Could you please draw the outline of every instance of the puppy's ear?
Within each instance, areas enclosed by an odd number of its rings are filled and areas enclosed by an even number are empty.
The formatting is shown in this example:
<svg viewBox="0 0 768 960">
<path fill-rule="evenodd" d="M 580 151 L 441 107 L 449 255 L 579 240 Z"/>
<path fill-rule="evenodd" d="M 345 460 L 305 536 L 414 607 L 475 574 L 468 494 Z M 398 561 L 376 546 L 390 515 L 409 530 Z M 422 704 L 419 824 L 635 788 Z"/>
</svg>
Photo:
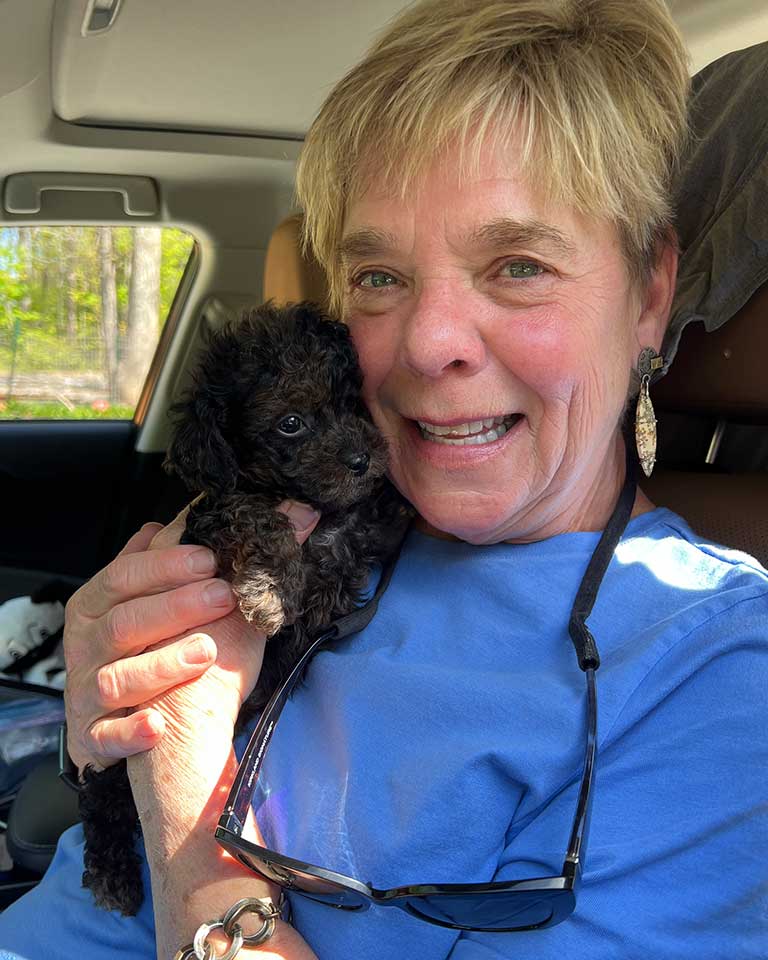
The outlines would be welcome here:
<svg viewBox="0 0 768 960">
<path fill-rule="evenodd" d="M 238 475 L 238 464 L 233 450 L 225 435 L 228 425 L 227 395 L 214 385 L 200 381 L 189 397 L 173 407 L 172 411 L 177 417 L 175 431 L 164 465 L 165 469 L 178 475 L 190 490 L 217 493 L 229 492 L 235 489 Z"/>
</svg>

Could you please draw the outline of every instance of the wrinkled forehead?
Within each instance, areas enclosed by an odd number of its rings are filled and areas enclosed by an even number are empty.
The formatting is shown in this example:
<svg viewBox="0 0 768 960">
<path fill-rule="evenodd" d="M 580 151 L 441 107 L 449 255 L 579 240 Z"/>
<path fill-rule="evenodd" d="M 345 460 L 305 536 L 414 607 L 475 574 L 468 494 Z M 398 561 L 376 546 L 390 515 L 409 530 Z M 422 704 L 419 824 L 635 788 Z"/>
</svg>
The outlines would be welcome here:
<svg viewBox="0 0 768 960">
<path fill-rule="evenodd" d="M 451 262 L 485 265 L 496 256 L 519 252 L 537 258 L 568 275 L 581 275 L 603 263 L 627 274 L 617 226 L 607 219 L 586 216 L 564 203 L 553 203 L 525 178 L 510 170 L 506 159 L 491 154 L 477 174 L 460 179 L 446 167 L 436 164 L 414 192 L 403 198 L 391 190 L 374 186 L 351 203 L 337 251 L 339 269 L 347 276 L 357 266 L 397 267 L 414 271 L 414 277 Z"/>
<path fill-rule="evenodd" d="M 554 164 L 548 164 L 542 155 L 535 128 L 528 129 L 513 115 L 508 122 L 494 122 L 483 127 L 469 126 L 464 132 L 455 132 L 415 148 L 413 144 L 402 143 L 395 149 L 380 149 L 378 145 L 361 149 L 349 171 L 346 190 L 347 202 L 351 203 L 366 193 L 377 192 L 383 195 L 404 198 L 417 194 L 425 183 L 436 176 L 449 181 L 452 187 L 460 188 L 469 180 L 476 179 L 491 165 L 503 175 L 523 179 L 540 184 L 542 197 L 561 192 L 555 188 L 561 174 Z"/>
<path fill-rule="evenodd" d="M 600 215 L 585 215 L 549 190 L 546 172 L 540 169 L 533 174 L 522 158 L 521 151 L 510 150 L 506 142 L 488 137 L 473 154 L 470 147 L 455 143 L 452 148 L 426 162 L 404 190 L 402 179 L 377 175 L 373 159 L 369 161 L 346 206 L 342 231 L 337 246 L 337 262 L 341 267 L 351 261 L 398 248 L 402 251 L 415 243 L 419 234 L 442 234 L 447 242 L 457 247 L 537 244 L 557 254 L 573 254 L 578 246 L 610 233 L 611 242 L 617 238 L 616 226 Z"/>
</svg>

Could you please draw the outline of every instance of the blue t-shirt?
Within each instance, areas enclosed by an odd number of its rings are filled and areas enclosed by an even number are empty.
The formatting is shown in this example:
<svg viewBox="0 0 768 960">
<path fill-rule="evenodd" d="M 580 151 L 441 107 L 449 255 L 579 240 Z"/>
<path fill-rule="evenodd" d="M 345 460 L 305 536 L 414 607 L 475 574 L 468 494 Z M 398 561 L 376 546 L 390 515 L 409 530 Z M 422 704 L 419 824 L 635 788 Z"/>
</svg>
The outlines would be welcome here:
<svg viewBox="0 0 768 960">
<path fill-rule="evenodd" d="M 270 847 L 383 888 L 414 883 L 464 883 L 548 875 L 560 871 L 575 808 L 585 744 L 585 682 L 567 632 L 569 610 L 599 535 L 575 532 L 530 545 L 471 546 L 414 533 L 410 534 L 375 619 L 365 631 L 319 654 L 280 719 L 266 759 L 260 822 Z M 768 955 L 768 715 L 768 573 L 749 557 L 703 542 L 675 514 L 659 509 L 632 520 L 609 567 L 589 623 L 603 662 L 598 672 L 599 746 L 591 831 L 576 911 L 567 921 L 550 929 L 514 934 L 463 933 L 433 926 L 390 907 L 348 914 L 291 895 L 295 925 L 322 960 L 493 960 L 507 958 L 762 960 Z M 80 955 L 142 960 L 155 956 L 151 904 L 132 921 L 96 909 L 81 886 L 81 831 L 74 827 L 62 839 L 54 862 L 40 886 L 0 916 L 0 946 L 32 960 Z"/>
</svg>

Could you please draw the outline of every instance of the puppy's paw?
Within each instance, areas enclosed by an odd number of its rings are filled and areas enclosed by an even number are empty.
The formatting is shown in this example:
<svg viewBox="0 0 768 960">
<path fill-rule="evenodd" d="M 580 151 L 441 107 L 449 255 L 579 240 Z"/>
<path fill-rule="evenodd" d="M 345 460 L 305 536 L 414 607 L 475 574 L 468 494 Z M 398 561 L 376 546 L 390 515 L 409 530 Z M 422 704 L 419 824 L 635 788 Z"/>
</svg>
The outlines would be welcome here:
<svg viewBox="0 0 768 960">
<path fill-rule="evenodd" d="M 285 626 L 287 619 L 283 604 L 277 590 L 275 581 L 265 571 L 260 571 L 247 581 L 236 583 L 232 586 L 238 598 L 240 610 L 247 621 L 259 629 L 269 638 Z"/>
</svg>

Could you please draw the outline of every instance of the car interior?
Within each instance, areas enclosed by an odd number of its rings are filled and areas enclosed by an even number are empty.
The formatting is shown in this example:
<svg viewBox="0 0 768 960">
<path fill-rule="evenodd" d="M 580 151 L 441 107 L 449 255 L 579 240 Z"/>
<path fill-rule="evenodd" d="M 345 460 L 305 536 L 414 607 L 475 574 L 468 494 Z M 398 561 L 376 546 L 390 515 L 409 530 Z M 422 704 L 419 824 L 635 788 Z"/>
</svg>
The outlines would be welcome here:
<svg viewBox="0 0 768 960">
<path fill-rule="evenodd" d="M 303 136 L 329 87 L 359 58 L 378 29 L 406 4 L 395 0 L 298 0 L 287 9 L 249 0 L 0 0 L 0 229 L 47 225 L 135 227 L 148 224 L 179 228 L 193 237 L 192 245 L 132 415 L 121 419 L 0 419 L 0 602 L 27 594 L 54 577 L 75 587 L 105 565 L 142 522 L 171 520 L 188 499 L 185 489 L 161 469 L 171 427 L 169 408 L 183 390 L 205 330 L 237 317 L 242 308 L 265 301 L 325 300 L 323 271 L 300 252 L 301 217 L 293 201 L 293 175 Z M 651 389 L 659 430 L 658 468 L 644 486 L 653 501 L 683 514 L 696 532 L 768 563 L 768 216 L 768 106 L 768 76 L 768 14 L 760 0 L 731 0 L 727 6 L 684 0 L 670 4 L 691 47 L 695 84 L 694 146 L 681 173 L 678 197 L 681 275 L 668 345 L 669 373 Z M 60 833 L 77 820 L 77 795 L 58 779 L 59 758 L 49 745 L 39 751 L 25 776 L 1 797 L 0 909 L 38 882 L 50 862 Z M 0 686 L 0 713 L 19 685 Z M 751 52 L 705 67 L 728 53 L 748 47 Z"/>
</svg>

